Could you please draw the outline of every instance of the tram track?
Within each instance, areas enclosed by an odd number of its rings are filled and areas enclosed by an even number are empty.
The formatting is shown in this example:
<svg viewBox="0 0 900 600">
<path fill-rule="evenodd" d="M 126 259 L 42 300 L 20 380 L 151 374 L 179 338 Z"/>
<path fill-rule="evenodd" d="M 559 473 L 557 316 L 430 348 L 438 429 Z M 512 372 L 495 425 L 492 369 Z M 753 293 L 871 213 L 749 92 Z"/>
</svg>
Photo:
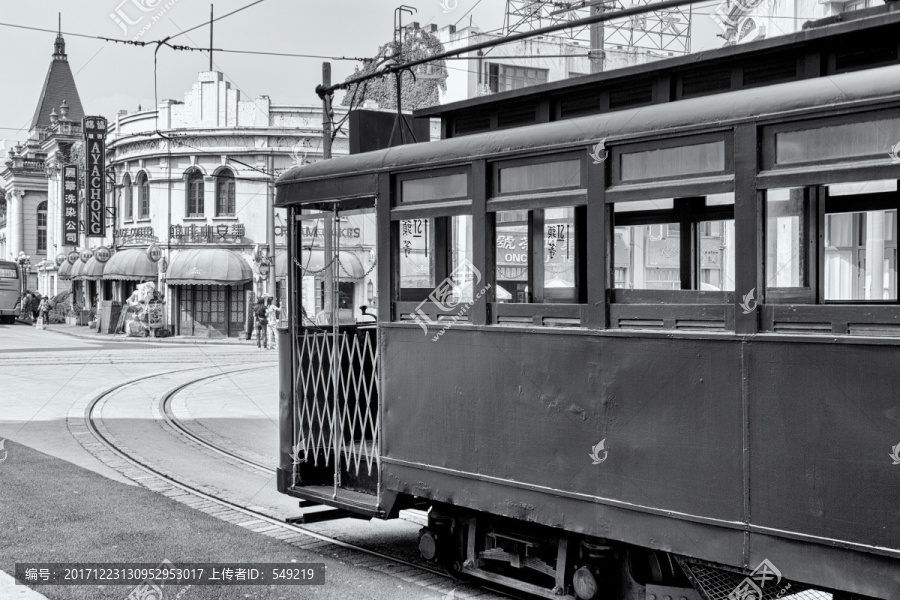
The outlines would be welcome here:
<svg viewBox="0 0 900 600">
<path fill-rule="evenodd" d="M 98 409 L 114 395 L 129 387 L 163 376 L 211 368 L 207 365 L 142 376 L 108 388 L 90 398 L 83 410 L 83 423 L 87 432 L 115 458 L 109 462 L 123 461 L 144 476 L 122 473 L 142 485 L 215 516 L 260 533 L 309 549 L 327 545 L 363 555 L 367 557 L 361 566 L 392 575 L 409 583 L 423 586 L 444 597 L 466 598 L 476 596 L 483 599 L 524 598 L 506 590 L 498 590 L 486 585 L 473 586 L 460 583 L 445 572 L 431 567 L 356 544 L 291 523 L 266 513 L 201 489 L 196 485 L 164 472 L 125 448 L 103 426 Z M 200 447 L 268 475 L 275 474 L 273 468 L 229 450 L 195 433 L 176 418 L 171 403 L 180 393 L 197 384 L 269 365 L 239 363 L 218 368 L 220 372 L 192 378 L 164 392 L 157 402 L 159 412 L 168 426 Z M 301 536 L 307 543 L 298 543 Z"/>
</svg>

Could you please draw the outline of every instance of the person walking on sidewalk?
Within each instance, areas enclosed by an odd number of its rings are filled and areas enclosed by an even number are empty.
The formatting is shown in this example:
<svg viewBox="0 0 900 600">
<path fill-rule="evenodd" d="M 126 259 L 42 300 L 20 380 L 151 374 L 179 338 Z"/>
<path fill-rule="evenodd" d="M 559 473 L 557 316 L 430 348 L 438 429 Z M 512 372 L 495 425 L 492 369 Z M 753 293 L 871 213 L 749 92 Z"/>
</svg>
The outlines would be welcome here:
<svg viewBox="0 0 900 600">
<path fill-rule="evenodd" d="M 263 298 L 260 298 L 257 303 L 256 307 L 254 308 L 255 326 L 257 338 L 257 344 L 258 348 L 267 348 L 267 329 L 266 306 Z"/>
<path fill-rule="evenodd" d="M 274 302 L 271 296 L 266 299 L 266 314 L 269 346 L 272 350 L 277 349 L 276 330 L 281 310 L 280 306 Z"/>
</svg>

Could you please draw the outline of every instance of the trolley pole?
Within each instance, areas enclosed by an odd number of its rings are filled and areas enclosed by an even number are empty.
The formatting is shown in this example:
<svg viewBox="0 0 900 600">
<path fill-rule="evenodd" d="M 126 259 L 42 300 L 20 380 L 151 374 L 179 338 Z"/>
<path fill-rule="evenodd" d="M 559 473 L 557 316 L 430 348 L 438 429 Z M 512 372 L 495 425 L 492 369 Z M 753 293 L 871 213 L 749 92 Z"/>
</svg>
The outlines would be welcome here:
<svg viewBox="0 0 900 600">
<path fill-rule="evenodd" d="M 333 92 L 327 92 L 325 93 L 319 92 L 323 105 L 323 159 L 331 159 L 331 134 L 332 104 Z M 323 84 L 321 90 L 331 86 L 331 66 L 329 62 L 323 62 L 322 69 Z"/>
</svg>

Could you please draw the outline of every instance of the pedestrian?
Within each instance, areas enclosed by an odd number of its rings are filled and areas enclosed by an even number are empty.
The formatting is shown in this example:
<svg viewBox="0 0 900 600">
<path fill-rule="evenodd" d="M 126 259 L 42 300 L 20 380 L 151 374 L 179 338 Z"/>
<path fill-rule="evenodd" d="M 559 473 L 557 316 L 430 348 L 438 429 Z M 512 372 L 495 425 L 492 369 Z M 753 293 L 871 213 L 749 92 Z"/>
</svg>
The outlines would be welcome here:
<svg viewBox="0 0 900 600">
<path fill-rule="evenodd" d="M 258 349 L 267 348 L 267 330 L 266 307 L 264 302 L 264 298 L 261 297 L 258 301 L 254 309 L 255 326 L 257 337 L 257 343 Z"/>
<path fill-rule="evenodd" d="M 31 291 L 27 290 L 21 301 L 20 308 L 20 317 L 23 321 L 27 321 L 31 316 L 31 307 L 33 300 L 33 295 Z"/>
<path fill-rule="evenodd" d="M 41 325 L 40 328 L 43 329 L 49 324 L 49 311 L 51 310 L 50 301 L 48 297 L 44 296 L 41 300 L 39 307 L 39 316 Z"/>
<path fill-rule="evenodd" d="M 273 302 L 273 298 L 271 296 L 266 299 L 266 312 L 269 346 L 272 350 L 277 349 L 276 330 L 281 310 L 280 303 Z"/>
<path fill-rule="evenodd" d="M 35 296 L 32 300 L 31 307 L 32 312 L 33 324 L 36 325 L 40 312 L 40 306 L 43 296 L 39 292 L 35 292 Z"/>
</svg>

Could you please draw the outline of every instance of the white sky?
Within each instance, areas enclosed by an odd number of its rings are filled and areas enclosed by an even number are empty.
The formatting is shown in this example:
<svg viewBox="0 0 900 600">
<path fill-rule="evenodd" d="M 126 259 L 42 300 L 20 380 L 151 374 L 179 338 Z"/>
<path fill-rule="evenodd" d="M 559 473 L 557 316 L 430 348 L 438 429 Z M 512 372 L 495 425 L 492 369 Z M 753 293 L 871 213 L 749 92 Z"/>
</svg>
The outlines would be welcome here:
<svg viewBox="0 0 900 600">
<path fill-rule="evenodd" d="M 57 26 L 57 12 L 61 12 L 66 49 L 85 110 L 89 114 L 102 114 L 112 119 L 120 108 L 130 111 L 154 106 L 153 47 L 126 46 L 64 34 L 68 32 L 130 39 L 170 2 L 165 14 L 139 39 L 157 40 L 208 21 L 211 3 L 194 0 L 43 0 L 32 2 L 0 0 L 0 22 L 53 29 Z M 392 38 L 394 8 L 400 3 L 383 0 L 267 0 L 215 24 L 215 48 L 358 57 L 373 56 L 379 46 Z M 53 51 L 54 33 L 0 27 L 5 57 L 0 106 L 0 139 L 23 139 L 30 123 Z M 321 59 L 295 58 L 215 53 L 214 64 L 247 98 L 268 94 L 275 104 L 318 103 L 314 88 L 321 79 Z M 419 10 L 414 16 L 404 15 L 404 22 L 435 23 L 440 27 L 457 22 L 477 2 L 470 15 L 483 31 L 502 27 L 506 0 L 446 0 L 445 6 L 456 6 L 446 14 L 439 0 L 403 0 Z M 196 79 L 197 72 L 208 69 L 208 55 L 198 52 L 176 52 L 163 47 L 158 54 L 158 97 L 180 100 Z M 693 51 L 720 46 L 716 27 L 709 16 L 715 3 L 694 7 Z M 206 26 L 174 39 L 172 43 L 208 47 L 210 30 Z M 118 9 L 132 20 L 148 15 L 126 35 L 110 16 Z M 357 62 L 331 60 L 334 83 L 349 75 Z M 217 17 L 248 4 L 253 0 L 214 0 Z M 135 5 L 155 7 L 142 14 Z M 469 21 L 466 15 L 460 27 Z"/>
</svg>

